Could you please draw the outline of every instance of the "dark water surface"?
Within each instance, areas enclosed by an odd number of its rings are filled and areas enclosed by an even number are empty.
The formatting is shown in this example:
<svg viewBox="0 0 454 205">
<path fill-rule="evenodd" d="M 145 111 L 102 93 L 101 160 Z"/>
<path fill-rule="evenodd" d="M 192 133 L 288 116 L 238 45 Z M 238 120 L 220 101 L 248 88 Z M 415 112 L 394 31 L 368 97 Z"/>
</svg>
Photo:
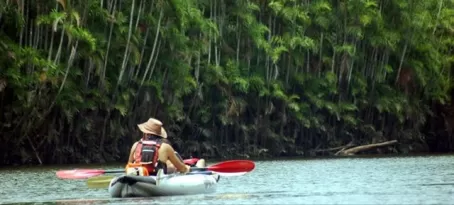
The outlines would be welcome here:
<svg viewBox="0 0 454 205">
<path fill-rule="evenodd" d="M 0 204 L 362 204 L 454 204 L 454 156 L 420 156 L 416 157 L 357 158 L 302 160 L 256 161 L 256 170 L 243 176 L 223 177 L 219 182 L 217 192 L 213 194 L 201 195 L 145 198 L 111 199 L 107 189 L 88 189 L 84 180 L 60 180 L 55 177 L 55 171 L 61 169 L 83 168 L 83 166 L 6 169 L 0 170 Z M 97 168 L 114 169 L 123 168 L 122 164 L 121 165 L 95 166 Z"/>
</svg>

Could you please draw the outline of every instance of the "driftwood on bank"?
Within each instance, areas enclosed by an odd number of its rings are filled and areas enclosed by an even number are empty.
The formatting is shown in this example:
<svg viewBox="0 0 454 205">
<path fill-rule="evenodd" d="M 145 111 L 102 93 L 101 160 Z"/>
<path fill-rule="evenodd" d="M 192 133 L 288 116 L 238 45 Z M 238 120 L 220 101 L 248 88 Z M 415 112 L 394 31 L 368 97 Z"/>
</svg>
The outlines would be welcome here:
<svg viewBox="0 0 454 205">
<path fill-rule="evenodd" d="M 389 141 L 378 143 L 371 144 L 358 146 L 351 148 L 344 148 L 337 152 L 335 155 L 345 156 L 352 155 L 356 154 L 358 152 L 367 150 L 379 147 L 387 146 L 395 144 L 399 141 L 395 140 L 392 140 L 390 141 Z"/>
<path fill-rule="evenodd" d="M 318 149 L 312 151 L 314 152 L 331 152 L 339 150 L 343 150 L 347 148 L 349 148 L 355 146 L 353 143 L 354 142 L 351 142 L 346 145 L 336 147 L 332 148 L 324 149 Z"/>
</svg>

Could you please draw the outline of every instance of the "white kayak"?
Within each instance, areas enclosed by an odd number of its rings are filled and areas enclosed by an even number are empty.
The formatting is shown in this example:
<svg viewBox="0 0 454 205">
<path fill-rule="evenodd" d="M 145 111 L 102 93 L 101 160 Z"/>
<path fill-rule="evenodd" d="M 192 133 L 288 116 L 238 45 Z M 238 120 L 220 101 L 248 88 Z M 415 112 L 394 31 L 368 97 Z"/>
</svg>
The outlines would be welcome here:
<svg viewBox="0 0 454 205">
<path fill-rule="evenodd" d="M 188 174 L 180 174 L 178 173 L 165 175 L 161 170 L 157 172 L 157 176 L 146 176 L 122 175 L 114 178 L 110 181 L 109 190 L 111 197 L 119 198 L 130 197 L 147 197 L 158 196 L 181 195 L 203 194 L 215 192 L 220 175 L 209 172 L 192 172 Z"/>
</svg>

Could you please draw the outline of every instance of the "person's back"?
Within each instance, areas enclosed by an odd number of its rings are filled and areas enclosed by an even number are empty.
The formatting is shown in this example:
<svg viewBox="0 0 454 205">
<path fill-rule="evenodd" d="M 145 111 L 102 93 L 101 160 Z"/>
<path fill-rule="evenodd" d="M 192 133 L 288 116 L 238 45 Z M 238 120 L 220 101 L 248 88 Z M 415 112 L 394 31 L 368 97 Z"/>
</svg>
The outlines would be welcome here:
<svg viewBox="0 0 454 205">
<path fill-rule="evenodd" d="M 156 119 L 151 118 L 146 122 L 138 125 L 139 128 L 144 134 L 143 138 L 132 146 L 127 167 L 127 173 L 131 173 L 139 175 L 156 175 L 158 169 L 163 169 L 165 174 L 167 171 L 167 160 L 169 160 L 175 167 L 178 171 L 185 173 L 189 171 L 189 166 L 186 165 L 177 157 L 173 148 L 170 144 L 163 142 L 167 135 L 162 127 L 162 122 Z M 145 167 L 147 170 L 141 170 L 140 167 Z"/>
</svg>

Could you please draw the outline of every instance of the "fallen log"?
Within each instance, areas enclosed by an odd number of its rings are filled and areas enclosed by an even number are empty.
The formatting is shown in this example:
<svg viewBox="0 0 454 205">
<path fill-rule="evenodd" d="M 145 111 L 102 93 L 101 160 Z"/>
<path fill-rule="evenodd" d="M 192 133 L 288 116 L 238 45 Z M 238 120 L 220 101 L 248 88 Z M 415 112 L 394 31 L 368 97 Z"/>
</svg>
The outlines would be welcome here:
<svg viewBox="0 0 454 205">
<path fill-rule="evenodd" d="M 335 147 L 334 148 L 320 149 L 313 150 L 313 152 L 330 152 L 339 150 L 349 148 L 355 146 L 353 143 L 354 142 L 351 142 L 346 145 Z"/>
<path fill-rule="evenodd" d="M 392 145 L 397 143 L 399 141 L 395 140 L 390 140 L 392 141 L 389 141 L 378 143 L 371 144 L 358 146 L 351 148 L 347 149 L 343 149 L 336 153 L 335 155 L 345 156 L 352 155 L 356 154 L 358 152 L 367 150 L 379 147 Z"/>
</svg>

